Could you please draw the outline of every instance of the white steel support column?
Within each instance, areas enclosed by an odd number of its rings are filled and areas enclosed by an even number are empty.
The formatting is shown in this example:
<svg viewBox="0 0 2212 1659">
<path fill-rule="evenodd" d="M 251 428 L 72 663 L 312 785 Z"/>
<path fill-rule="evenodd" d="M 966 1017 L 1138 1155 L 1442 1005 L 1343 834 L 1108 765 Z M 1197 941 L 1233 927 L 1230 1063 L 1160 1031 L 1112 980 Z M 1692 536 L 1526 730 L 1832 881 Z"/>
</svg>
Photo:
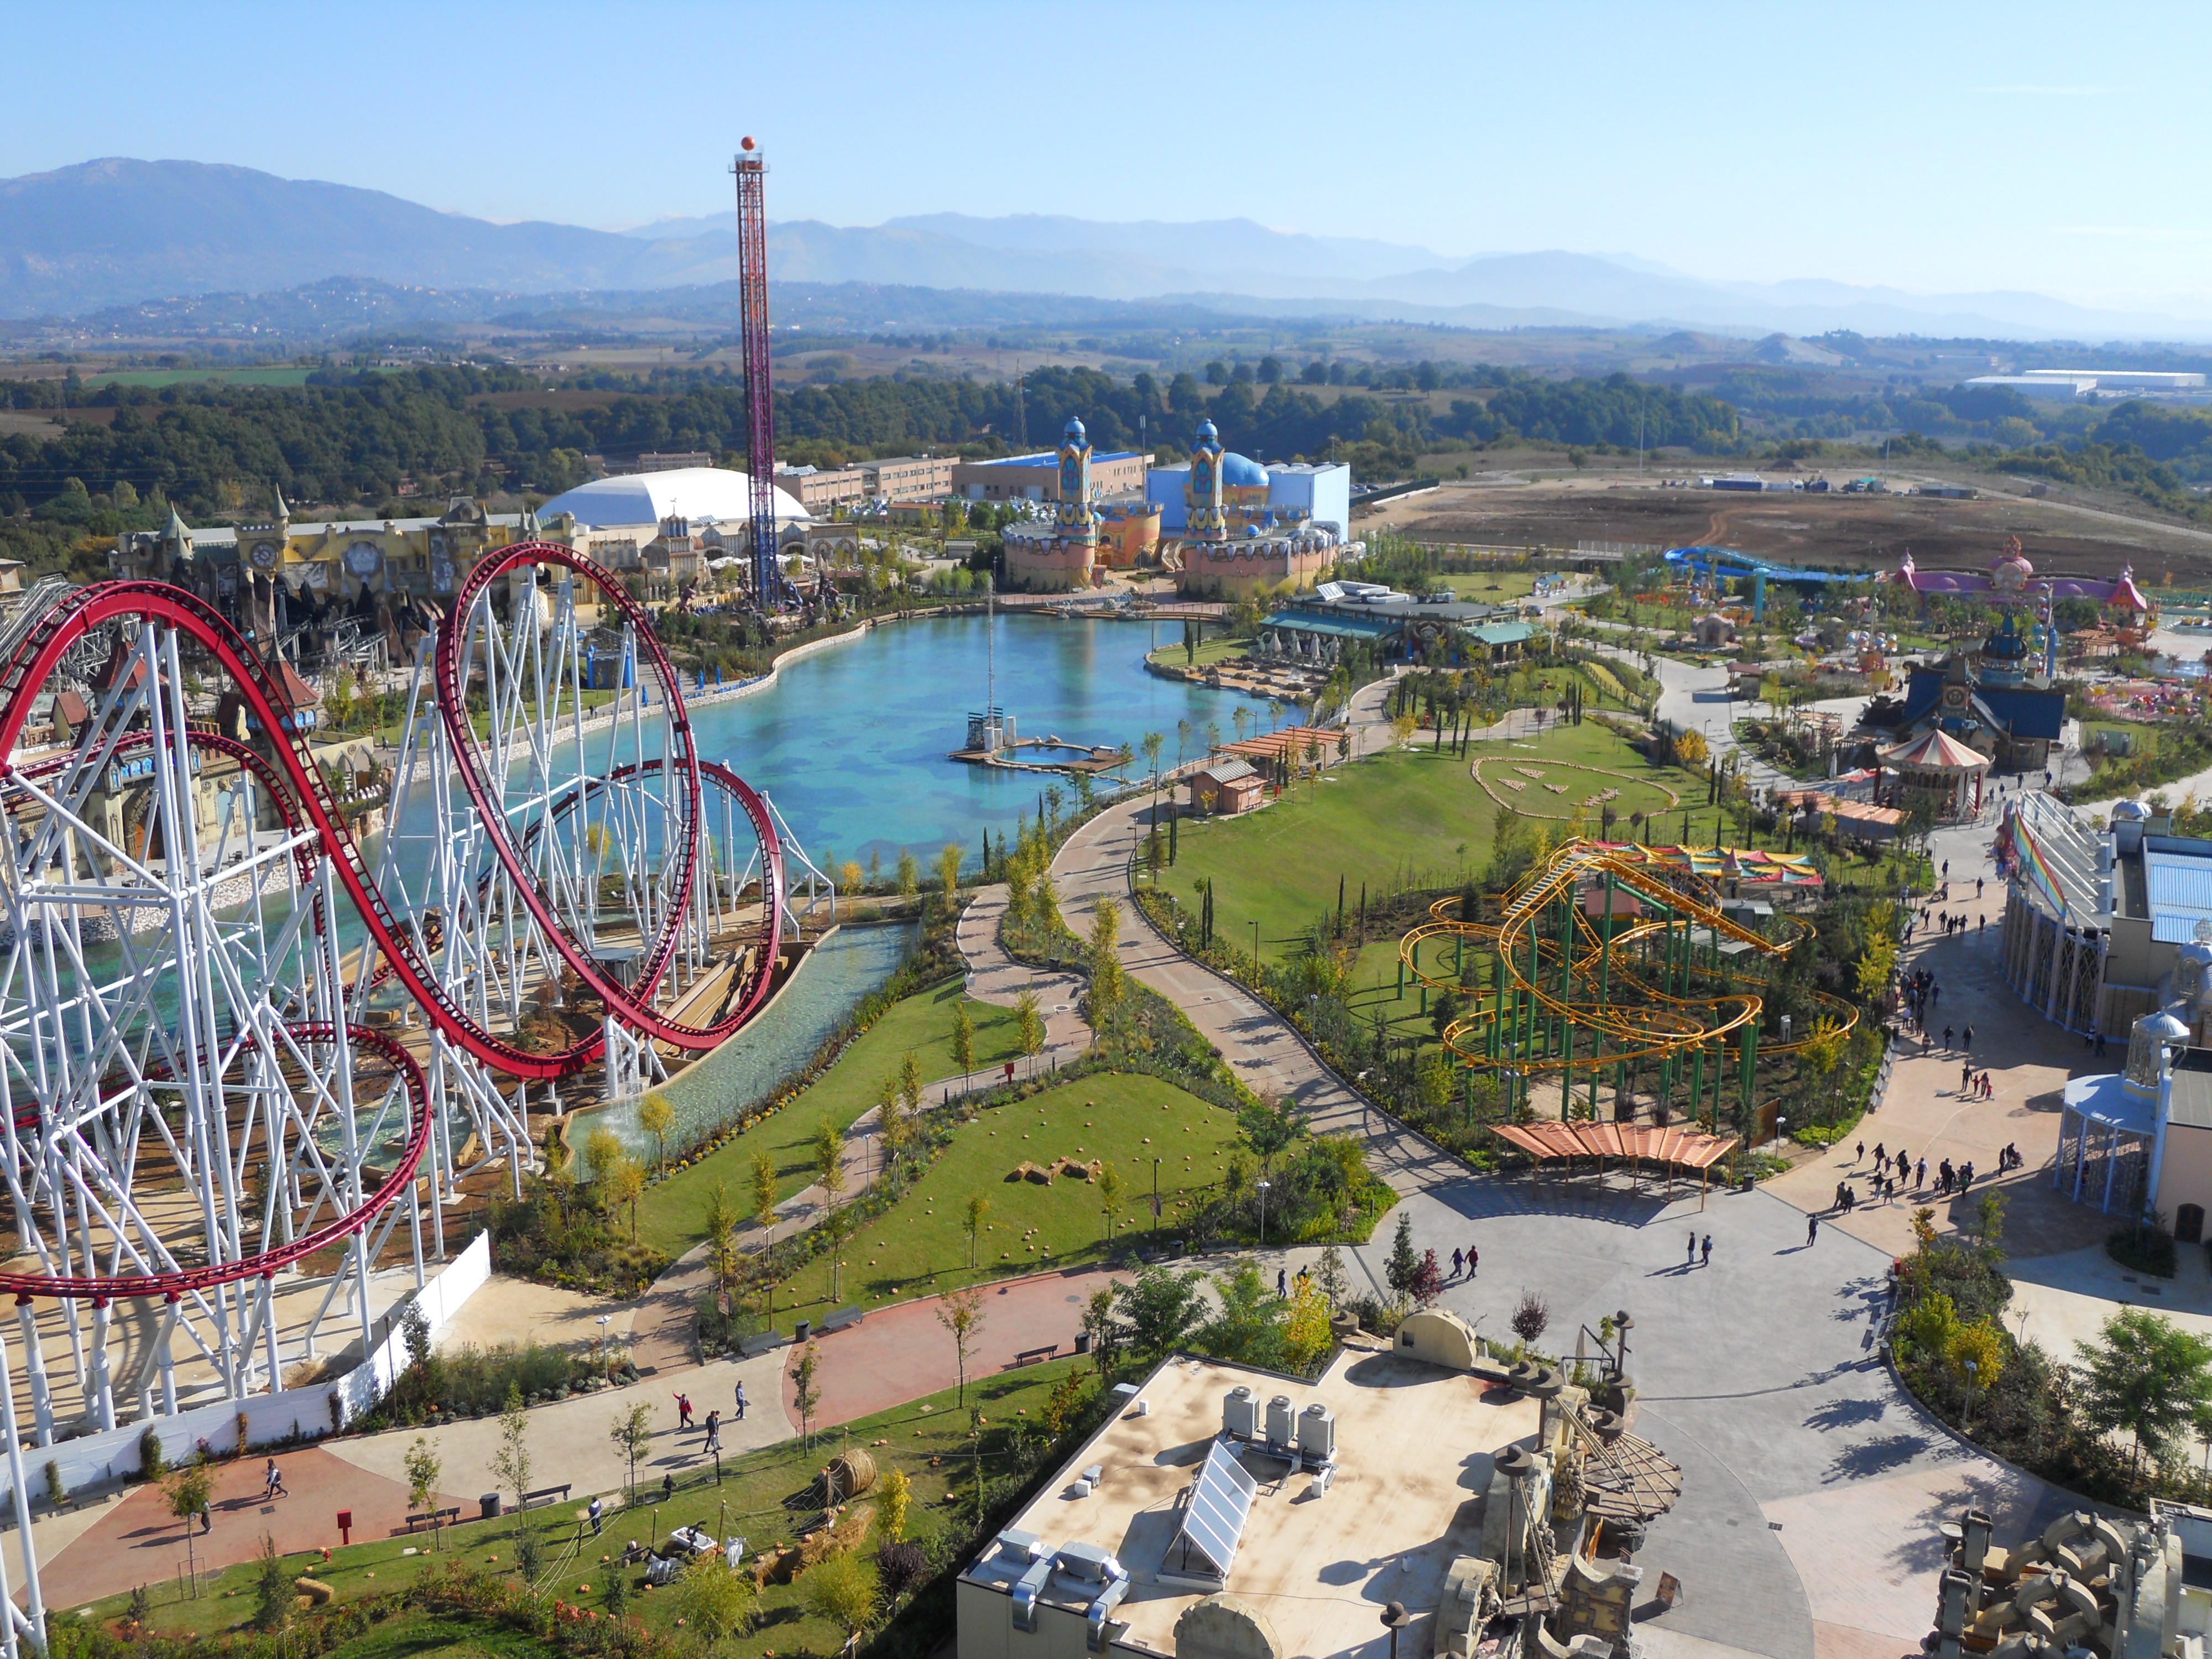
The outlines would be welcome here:
<svg viewBox="0 0 2212 1659">
<path fill-rule="evenodd" d="M 15 1528 L 23 1563 L 26 1607 L 19 1613 L 7 1591 L 3 1565 L 0 1565 L 0 1606 L 4 1606 L 7 1618 L 5 1647 L 6 1659 L 19 1659 L 18 1626 L 35 1650 L 43 1653 L 46 1648 L 46 1618 L 31 1515 L 27 1470 L 24 1461 L 12 1390 L 12 1369 L 9 1364 L 3 1334 L 0 1334 L 0 1435 L 4 1435 L 12 1492 Z"/>
<path fill-rule="evenodd" d="M 17 1297 L 19 1326 L 26 1352 L 25 1364 L 32 1398 L 38 1442 L 42 1449 L 54 1444 L 54 1426 L 50 1384 L 44 1364 L 42 1348 L 37 1328 L 34 1304 L 27 1294 Z"/>
</svg>

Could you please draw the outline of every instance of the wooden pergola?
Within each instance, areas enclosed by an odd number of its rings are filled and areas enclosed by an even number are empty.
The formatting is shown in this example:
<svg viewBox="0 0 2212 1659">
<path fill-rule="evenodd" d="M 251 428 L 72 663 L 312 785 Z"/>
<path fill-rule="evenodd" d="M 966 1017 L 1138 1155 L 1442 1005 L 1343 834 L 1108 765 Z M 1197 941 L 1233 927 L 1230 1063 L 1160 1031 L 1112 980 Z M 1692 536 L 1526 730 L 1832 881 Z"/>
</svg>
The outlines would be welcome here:
<svg viewBox="0 0 2212 1659">
<path fill-rule="evenodd" d="M 1644 1165 L 1647 1161 L 1662 1165 L 1670 1181 L 1675 1170 L 1695 1170 L 1700 1176 L 1700 1206 L 1703 1209 L 1711 1166 L 1730 1154 L 1739 1144 L 1735 1136 L 1710 1134 L 1693 1128 L 1598 1121 L 1565 1122 L 1550 1121 L 1516 1125 L 1492 1125 L 1492 1133 L 1533 1156 L 1532 1188 L 1546 1164 L 1565 1159 L 1571 1176 L 1575 1158 L 1591 1158 L 1601 1178 L 1608 1159 L 1630 1161 L 1635 1182 L 1639 1185 Z"/>
</svg>

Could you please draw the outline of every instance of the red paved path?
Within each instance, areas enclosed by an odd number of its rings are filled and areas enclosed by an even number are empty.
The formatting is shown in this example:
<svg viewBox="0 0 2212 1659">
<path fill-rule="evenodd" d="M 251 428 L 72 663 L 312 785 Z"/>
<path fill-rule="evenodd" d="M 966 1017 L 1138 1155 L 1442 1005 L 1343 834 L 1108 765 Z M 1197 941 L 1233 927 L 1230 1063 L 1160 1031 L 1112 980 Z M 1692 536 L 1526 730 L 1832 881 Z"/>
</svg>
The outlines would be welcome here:
<svg viewBox="0 0 2212 1659">
<path fill-rule="evenodd" d="M 930 1297 L 870 1312 L 862 1323 L 819 1339 L 817 1384 L 823 1399 L 811 1417 L 817 1425 L 842 1424 L 956 1385 L 960 1376 L 954 1341 L 935 1317 L 942 1298 Z M 980 1333 L 972 1341 L 967 1371 L 970 1381 L 1004 1371 L 1024 1352 L 1058 1342 L 1054 1358 L 1072 1354 L 1084 1304 L 1097 1288 L 1128 1276 L 1097 1267 L 988 1285 Z M 784 1374 L 784 1402 L 791 1423 L 799 1422 L 791 1368 L 802 1350 L 793 1346 Z"/>
<path fill-rule="evenodd" d="M 277 1457 L 290 1497 L 264 1504 L 264 1459 L 258 1455 L 220 1465 L 215 1480 L 211 1532 L 195 1535 L 191 1549 L 198 1567 L 225 1566 L 249 1560 L 258 1553 L 264 1532 L 287 1553 L 341 1543 L 334 1516 L 341 1508 L 353 1513 L 352 1539 L 358 1543 L 404 1529 L 409 1508 L 404 1486 L 341 1461 L 317 1447 L 284 1452 Z M 41 1569 L 41 1583 L 49 1606 L 64 1607 L 179 1577 L 187 1559 L 183 1525 L 170 1516 L 158 1486 L 137 1487 L 88 1532 L 68 1545 Z"/>
</svg>

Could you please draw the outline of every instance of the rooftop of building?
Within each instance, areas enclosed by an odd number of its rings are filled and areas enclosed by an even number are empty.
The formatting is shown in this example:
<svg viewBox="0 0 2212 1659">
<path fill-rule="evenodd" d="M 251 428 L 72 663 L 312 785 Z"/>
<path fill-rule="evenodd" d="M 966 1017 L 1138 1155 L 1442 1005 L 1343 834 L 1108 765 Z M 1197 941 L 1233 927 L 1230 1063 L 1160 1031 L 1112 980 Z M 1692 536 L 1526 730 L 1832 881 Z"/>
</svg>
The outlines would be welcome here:
<svg viewBox="0 0 2212 1659">
<path fill-rule="evenodd" d="M 1224 1427 L 1224 1397 L 1243 1385 L 1261 1399 L 1287 1395 L 1294 1415 L 1317 1401 L 1335 1414 L 1335 1474 L 1322 1491 L 1316 1475 L 1247 1445 L 1232 1454 L 1255 1485 L 1223 1589 L 1264 1614 L 1301 1654 L 1331 1655 L 1376 1650 L 1381 1605 L 1395 1600 L 1419 1614 L 1437 1607 L 1452 1560 L 1480 1553 L 1482 1512 L 1496 1451 L 1513 1444 L 1534 1445 L 1540 1407 L 1465 1374 L 1387 1354 L 1347 1348 L 1316 1384 L 1215 1361 L 1176 1357 L 1145 1380 L 1134 1405 L 1109 1420 L 1011 1525 L 1052 1548 L 1085 1543 L 1115 1556 L 1133 1583 L 1111 1617 L 1127 1626 L 1119 1641 L 1172 1655 L 1177 1619 L 1212 1591 L 1196 1583 L 1163 1582 L 1187 1571 L 1178 1533 L 1185 1497 Z M 1010 1593 L 1026 1566 L 995 1544 L 967 1569 L 963 1579 Z M 1097 1589 L 1055 1574 L 1042 1600 L 1079 1612 Z M 1096 1464 L 1103 1474 L 1097 1490 L 1079 1496 L 1079 1473 Z"/>
<path fill-rule="evenodd" d="M 1042 451 L 1021 455 L 979 460 L 965 465 L 985 466 L 1027 467 L 1056 467 L 1060 462 L 1057 451 Z M 1091 459 L 1094 465 L 1103 462 L 1126 460 L 1137 458 L 1138 452 L 1094 452 Z"/>
</svg>

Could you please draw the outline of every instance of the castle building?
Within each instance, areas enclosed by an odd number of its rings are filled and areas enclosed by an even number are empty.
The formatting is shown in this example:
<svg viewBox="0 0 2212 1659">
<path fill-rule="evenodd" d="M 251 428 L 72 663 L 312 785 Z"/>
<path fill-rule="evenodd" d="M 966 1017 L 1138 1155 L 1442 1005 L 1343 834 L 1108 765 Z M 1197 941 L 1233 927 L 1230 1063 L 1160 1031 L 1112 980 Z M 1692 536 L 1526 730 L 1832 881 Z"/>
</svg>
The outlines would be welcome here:
<svg viewBox="0 0 2212 1659">
<path fill-rule="evenodd" d="M 1164 557 L 1178 565 L 1180 592 L 1192 597 L 1234 599 L 1302 591 L 1314 585 L 1336 563 L 1341 532 L 1314 520 L 1308 507 L 1272 500 L 1269 472 L 1256 462 L 1224 449 L 1213 422 L 1206 421 L 1197 429 L 1184 478 L 1181 535 L 1163 542 Z"/>
<path fill-rule="evenodd" d="M 1090 586 L 1098 553 L 1100 518 L 1093 501 L 1091 468 L 1092 449 L 1080 419 L 1069 418 L 1057 454 L 1054 511 L 1050 520 L 1009 526 L 1002 536 L 1007 586 L 1018 592 L 1067 592 Z"/>
</svg>

